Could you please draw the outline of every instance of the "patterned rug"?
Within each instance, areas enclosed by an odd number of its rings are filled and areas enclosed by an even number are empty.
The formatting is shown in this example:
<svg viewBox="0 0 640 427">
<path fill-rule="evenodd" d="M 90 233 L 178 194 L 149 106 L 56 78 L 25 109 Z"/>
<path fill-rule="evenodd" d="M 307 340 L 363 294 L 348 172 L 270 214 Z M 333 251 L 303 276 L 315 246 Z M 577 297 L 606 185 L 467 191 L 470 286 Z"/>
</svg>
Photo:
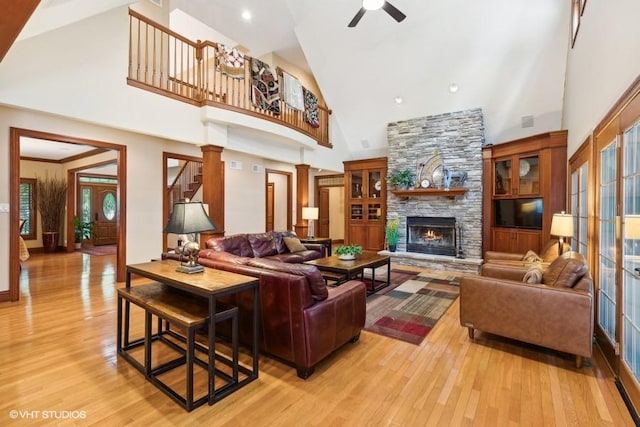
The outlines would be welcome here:
<svg viewBox="0 0 640 427">
<path fill-rule="evenodd" d="M 419 345 L 458 296 L 459 290 L 460 277 L 449 272 L 438 272 L 430 271 L 417 274 L 394 287 L 394 285 L 367 298 L 367 314 L 365 326 L 365 330 L 414 344 Z"/>
</svg>

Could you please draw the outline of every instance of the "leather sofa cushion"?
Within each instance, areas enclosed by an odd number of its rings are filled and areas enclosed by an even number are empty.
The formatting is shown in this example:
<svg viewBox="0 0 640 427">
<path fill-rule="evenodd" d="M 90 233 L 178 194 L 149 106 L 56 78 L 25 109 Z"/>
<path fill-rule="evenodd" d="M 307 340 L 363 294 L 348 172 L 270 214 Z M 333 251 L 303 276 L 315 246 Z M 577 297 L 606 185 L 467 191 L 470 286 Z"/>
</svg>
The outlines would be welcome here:
<svg viewBox="0 0 640 427">
<path fill-rule="evenodd" d="M 296 233 L 289 231 L 272 231 L 272 235 L 276 245 L 276 249 L 279 254 L 288 253 L 289 251 L 284 241 L 284 237 L 297 237 Z"/>
<path fill-rule="evenodd" d="M 213 249 L 220 252 L 227 252 L 244 257 L 253 257 L 253 251 L 246 234 L 238 234 L 233 236 L 209 238 L 206 243 L 207 248 Z"/>
<path fill-rule="evenodd" d="M 551 286 L 562 286 L 570 288 L 574 287 L 587 271 L 587 267 L 584 260 L 576 258 L 566 258 L 562 255 L 552 262 L 543 274 L 542 282 L 546 285 Z"/>
<path fill-rule="evenodd" d="M 328 295 L 326 284 L 319 270 L 314 266 L 303 264 L 295 264 L 285 263 L 268 259 L 256 258 L 249 261 L 248 265 L 254 267 L 262 268 L 291 274 L 300 276 L 304 276 L 307 280 L 311 294 L 313 299 L 318 301 L 327 299 Z"/>
<path fill-rule="evenodd" d="M 243 257 L 226 252 L 220 252 L 210 249 L 200 250 L 199 257 L 204 258 L 226 262 L 233 264 L 240 265 L 247 265 L 252 258 L 250 257 Z"/>
<path fill-rule="evenodd" d="M 248 238 L 254 257 L 260 258 L 277 254 L 276 244 L 273 238 L 272 233 L 268 232 L 262 233 L 248 234 Z"/>
</svg>

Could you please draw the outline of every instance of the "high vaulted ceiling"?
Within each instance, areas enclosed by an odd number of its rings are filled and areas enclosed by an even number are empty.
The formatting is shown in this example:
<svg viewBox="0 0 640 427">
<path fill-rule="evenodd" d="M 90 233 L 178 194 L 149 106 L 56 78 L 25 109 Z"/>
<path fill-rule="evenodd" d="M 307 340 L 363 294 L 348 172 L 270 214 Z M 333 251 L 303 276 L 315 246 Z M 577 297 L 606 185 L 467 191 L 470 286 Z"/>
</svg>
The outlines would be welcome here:
<svg viewBox="0 0 640 427">
<path fill-rule="evenodd" d="M 274 52 L 312 72 L 340 130 L 332 143 L 346 143 L 356 158 L 386 153 L 386 127 L 389 122 L 480 107 L 484 111 L 486 143 L 495 143 L 561 128 L 566 60 L 569 43 L 570 0 L 391 0 L 392 4 L 408 16 L 399 24 L 382 10 L 367 12 L 355 29 L 346 27 L 361 6 L 361 0 L 165 0 L 171 9 L 179 8 L 248 49 L 250 55 L 258 56 Z M 122 0 L 56 0 L 66 9 L 65 17 L 75 8 L 85 15 L 92 6 L 98 12 L 130 2 Z M 38 21 L 47 8 L 42 4 L 31 20 Z M 244 8 L 252 12 L 250 23 L 240 18 Z M 453 83 L 459 89 L 454 94 L 449 89 Z M 396 96 L 403 99 L 401 105 L 395 102 Z M 25 30 L 34 31 L 28 24 Z"/>
</svg>

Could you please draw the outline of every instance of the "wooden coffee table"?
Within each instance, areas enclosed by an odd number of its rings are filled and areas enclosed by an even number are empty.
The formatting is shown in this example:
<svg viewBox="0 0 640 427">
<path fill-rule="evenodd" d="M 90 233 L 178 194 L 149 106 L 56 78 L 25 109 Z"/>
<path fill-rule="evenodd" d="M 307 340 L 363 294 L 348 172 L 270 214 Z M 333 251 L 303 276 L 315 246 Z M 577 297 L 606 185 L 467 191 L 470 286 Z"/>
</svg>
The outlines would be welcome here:
<svg viewBox="0 0 640 427">
<path fill-rule="evenodd" d="M 365 251 L 363 254 L 357 255 L 355 260 L 340 260 L 337 255 L 304 262 L 305 264 L 316 266 L 322 272 L 325 279 L 332 280 L 337 280 L 337 284 L 359 277 L 363 277 L 364 270 L 369 268 L 372 269 L 371 288 L 367 287 L 367 294 L 370 295 L 390 285 L 390 274 L 391 270 L 390 257 L 386 255 L 380 255 L 375 252 Z M 387 266 L 387 279 L 380 286 L 376 286 L 375 275 L 375 269 L 385 265 Z M 338 280 L 341 275 L 344 280 Z"/>
</svg>

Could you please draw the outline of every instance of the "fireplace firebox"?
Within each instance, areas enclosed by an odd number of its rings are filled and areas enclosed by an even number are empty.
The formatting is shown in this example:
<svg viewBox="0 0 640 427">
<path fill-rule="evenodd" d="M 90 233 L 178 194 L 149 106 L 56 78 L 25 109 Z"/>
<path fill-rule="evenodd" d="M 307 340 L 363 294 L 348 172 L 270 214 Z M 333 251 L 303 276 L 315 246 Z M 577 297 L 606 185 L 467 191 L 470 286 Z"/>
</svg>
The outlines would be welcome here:
<svg viewBox="0 0 640 427">
<path fill-rule="evenodd" d="M 407 217 L 406 250 L 409 252 L 455 256 L 456 254 L 456 219 L 452 217 Z"/>
</svg>

